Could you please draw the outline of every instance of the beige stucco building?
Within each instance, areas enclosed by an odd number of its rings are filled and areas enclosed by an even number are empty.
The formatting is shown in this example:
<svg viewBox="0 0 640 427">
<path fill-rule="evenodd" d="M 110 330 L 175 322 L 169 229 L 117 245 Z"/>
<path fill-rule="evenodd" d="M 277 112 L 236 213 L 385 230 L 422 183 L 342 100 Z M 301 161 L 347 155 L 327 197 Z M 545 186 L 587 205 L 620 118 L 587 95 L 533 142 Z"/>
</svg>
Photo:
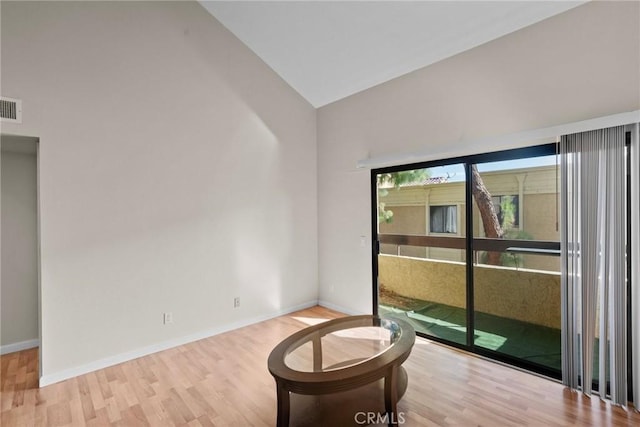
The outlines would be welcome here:
<svg viewBox="0 0 640 427">
<path fill-rule="evenodd" d="M 465 237 L 465 181 L 439 182 L 431 178 L 423 185 L 411 185 L 388 189 L 387 193 L 378 200 L 394 213 L 391 222 L 380 222 L 379 227 L 379 234 L 402 234 Z M 558 178 L 556 165 L 551 165 L 480 173 L 485 185 L 492 196 L 495 206 L 499 206 L 502 197 L 509 196 L 515 206 L 513 227 L 507 229 L 511 238 L 523 238 L 538 240 L 559 241 L 558 222 Z M 452 261 L 465 261 L 465 250 L 430 247 L 414 247 L 383 244 L 380 253 Z M 509 254 L 512 258 L 511 265 L 521 268 L 559 271 L 559 258 L 551 256 Z M 474 201 L 473 218 L 473 237 L 481 237 L 485 235 L 478 209 Z M 447 215 L 444 228 L 442 218 L 434 218 L 434 215 Z M 475 253 L 476 260 L 482 263 L 482 254 Z"/>
</svg>

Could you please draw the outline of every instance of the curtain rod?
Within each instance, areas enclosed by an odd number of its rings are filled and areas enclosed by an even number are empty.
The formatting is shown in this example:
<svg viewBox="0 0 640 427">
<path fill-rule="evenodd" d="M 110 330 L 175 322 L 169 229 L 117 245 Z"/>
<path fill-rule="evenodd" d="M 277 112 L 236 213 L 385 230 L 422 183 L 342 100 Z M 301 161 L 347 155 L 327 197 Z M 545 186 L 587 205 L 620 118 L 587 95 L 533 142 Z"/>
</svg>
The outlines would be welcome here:
<svg viewBox="0 0 640 427">
<path fill-rule="evenodd" d="M 485 137 L 473 140 L 464 140 L 456 143 L 457 149 L 453 151 L 445 151 L 434 153 L 432 149 L 427 148 L 418 151 L 383 155 L 357 161 L 357 168 L 372 169 L 382 167 L 414 163 L 431 160 L 476 154 L 477 147 L 482 147 L 483 152 L 487 152 L 487 147 L 492 151 L 498 151 L 504 149 L 517 148 L 528 142 L 544 139 L 554 138 L 564 135 L 640 122 L 640 109 L 635 111 L 627 112 L 554 126 L 544 128 L 534 129 L 509 134 L 490 137 Z"/>
</svg>

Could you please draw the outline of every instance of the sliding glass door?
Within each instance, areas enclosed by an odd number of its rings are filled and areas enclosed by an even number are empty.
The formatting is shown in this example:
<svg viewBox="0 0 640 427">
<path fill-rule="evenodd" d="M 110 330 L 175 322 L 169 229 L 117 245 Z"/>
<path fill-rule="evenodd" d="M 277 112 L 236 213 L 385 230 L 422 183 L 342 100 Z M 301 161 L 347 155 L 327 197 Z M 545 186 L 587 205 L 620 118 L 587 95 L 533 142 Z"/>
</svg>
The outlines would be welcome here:
<svg viewBox="0 0 640 427">
<path fill-rule="evenodd" d="M 412 323 L 418 334 L 478 353 L 555 377 L 560 377 L 560 281 L 557 174 L 555 144 L 407 166 L 374 170 L 372 174 L 374 237 L 374 311 L 389 316 L 399 316 Z"/>
<path fill-rule="evenodd" d="M 473 163 L 471 167 L 473 202 L 473 289 L 474 347 L 481 353 L 516 361 L 523 365 L 548 373 L 558 373 L 561 369 L 561 289 L 558 214 L 558 196 L 556 155 L 520 158 L 509 160 Z"/>
<path fill-rule="evenodd" d="M 393 316 L 399 316 L 411 323 L 418 332 L 439 339 L 462 345 L 467 344 L 466 239 L 466 226 L 465 173 L 463 164 L 447 165 L 376 173 L 377 222 L 379 249 L 376 259 L 378 270 L 378 313 Z"/>
</svg>

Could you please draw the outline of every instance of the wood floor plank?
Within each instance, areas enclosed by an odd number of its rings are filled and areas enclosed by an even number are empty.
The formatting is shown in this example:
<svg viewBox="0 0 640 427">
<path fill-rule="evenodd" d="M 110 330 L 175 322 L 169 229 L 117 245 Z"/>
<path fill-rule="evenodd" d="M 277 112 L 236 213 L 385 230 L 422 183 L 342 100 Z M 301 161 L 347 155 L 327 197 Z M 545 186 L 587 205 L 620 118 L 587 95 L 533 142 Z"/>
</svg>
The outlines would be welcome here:
<svg viewBox="0 0 640 427">
<path fill-rule="evenodd" d="M 52 427 L 65 426 L 71 424 L 72 420 L 71 410 L 69 401 L 62 401 L 47 407 L 47 424 Z"/>
<path fill-rule="evenodd" d="M 282 339 L 311 324 L 343 315 L 322 307 L 314 307 L 107 368 L 43 388 L 38 388 L 38 354 L 37 348 L 0 356 L 0 424 L 4 427 L 41 426 L 205 426 L 271 427 L 275 425 L 276 409 L 275 384 L 267 369 L 266 361 L 270 352 Z M 398 406 L 407 426 L 457 426 L 464 425 L 519 426 L 569 426 L 578 425 L 622 427 L 640 425 L 640 414 L 632 409 L 625 410 L 602 401 L 595 396 L 590 398 L 567 389 L 557 382 L 523 372 L 426 340 L 418 339 L 411 356 L 404 364 L 409 376 L 409 386 Z"/>
</svg>

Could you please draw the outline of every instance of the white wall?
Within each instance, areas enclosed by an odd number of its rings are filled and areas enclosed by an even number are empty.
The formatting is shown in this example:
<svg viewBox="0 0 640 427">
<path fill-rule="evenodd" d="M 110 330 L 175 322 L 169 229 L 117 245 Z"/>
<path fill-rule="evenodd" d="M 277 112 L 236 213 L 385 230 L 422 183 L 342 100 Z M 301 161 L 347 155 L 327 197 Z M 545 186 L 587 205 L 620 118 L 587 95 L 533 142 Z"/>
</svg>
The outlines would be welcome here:
<svg viewBox="0 0 640 427">
<path fill-rule="evenodd" d="M 23 125 L 3 125 L 3 132 L 36 136 L 40 139 L 40 164 L 42 343 L 42 385 L 169 345 L 317 302 L 317 171 L 315 110 L 195 2 L 1 2 L 2 95 L 23 99 Z M 173 312 L 174 324 L 162 325 L 162 312 Z M 241 297 L 241 308 L 231 308 L 235 296 Z"/>
<path fill-rule="evenodd" d="M 1 249 L 0 312 L 0 349 L 5 353 L 37 345 L 38 333 L 38 269 L 37 250 L 37 171 L 35 154 L 24 153 L 5 150 L 5 137 L 3 136 L 1 158 Z"/>
<path fill-rule="evenodd" d="M 318 112 L 318 128 L 319 264 L 321 301 L 353 311 L 371 311 L 371 256 L 369 247 L 371 235 L 369 170 L 356 170 L 356 161 L 367 158 L 432 149 L 433 156 L 447 157 L 450 153 L 467 154 L 496 150 L 495 146 L 469 146 L 459 142 L 529 130 L 640 109 L 640 4 L 636 2 L 592 2 L 438 63 L 322 108 Z M 360 245 L 361 235 L 367 236 L 367 248 Z"/>
</svg>

